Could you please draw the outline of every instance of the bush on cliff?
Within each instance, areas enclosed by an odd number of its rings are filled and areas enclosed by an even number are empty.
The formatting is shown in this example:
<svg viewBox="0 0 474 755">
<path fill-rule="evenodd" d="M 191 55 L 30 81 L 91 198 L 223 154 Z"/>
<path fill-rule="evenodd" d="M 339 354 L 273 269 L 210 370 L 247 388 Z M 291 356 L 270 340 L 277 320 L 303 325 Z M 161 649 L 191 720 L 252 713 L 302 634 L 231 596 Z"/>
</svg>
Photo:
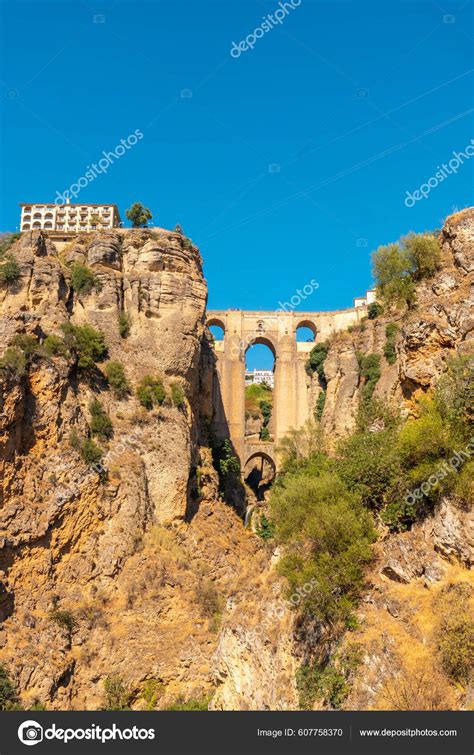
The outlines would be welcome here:
<svg viewBox="0 0 474 755">
<path fill-rule="evenodd" d="M 115 361 L 111 361 L 105 366 L 105 371 L 108 382 L 115 396 L 120 399 L 124 398 L 131 392 L 131 388 L 126 376 L 124 368 L 121 362 Z"/>
<path fill-rule="evenodd" d="M 145 375 L 137 386 L 136 392 L 138 399 L 141 405 L 150 410 L 155 406 L 161 406 L 166 398 L 166 392 L 161 378 L 158 376 Z"/>
<path fill-rule="evenodd" d="M 27 360 L 23 352 L 18 348 L 13 346 L 6 349 L 3 356 L 0 359 L 0 376 L 4 378 L 8 377 L 15 380 L 19 380 L 25 375 L 27 367 Z"/>
<path fill-rule="evenodd" d="M 98 400 L 94 399 L 89 406 L 89 410 L 91 415 L 90 428 L 92 435 L 95 435 L 104 440 L 112 437 L 113 433 L 113 427 L 111 419 Z"/>
<path fill-rule="evenodd" d="M 364 567 L 371 559 L 371 544 L 376 537 L 370 513 L 362 505 L 359 496 L 349 490 L 340 479 L 325 470 L 317 475 L 300 472 L 287 474 L 280 485 L 273 489 L 270 504 L 276 539 L 284 546 L 284 555 L 278 568 L 289 580 L 289 595 L 300 594 L 299 605 L 306 614 L 331 624 L 349 620 L 363 584 Z"/>
<path fill-rule="evenodd" d="M 437 237 L 432 234 L 412 234 L 403 238 L 398 242 L 379 247 L 372 255 L 373 274 L 376 284 L 378 298 L 390 305 L 398 305 L 405 304 L 411 307 L 414 303 L 416 296 L 415 284 L 422 279 L 433 275 L 440 266 L 441 262 L 441 251 Z"/>
<path fill-rule="evenodd" d="M 18 281 L 21 275 L 21 269 L 16 259 L 13 255 L 6 255 L 0 265 L 0 282 L 9 285 Z"/>
<path fill-rule="evenodd" d="M 94 369 L 96 364 L 104 359 L 107 354 L 107 349 L 103 333 L 86 324 L 82 326 L 74 325 L 68 321 L 60 326 L 64 334 L 64 341 L 66 348 L 76 359 L 78 370 L 90 371 Z"/>
<path fill-rule="evenodd" d="M 4 711 L 7 710 L 18 709 L 18 699 L 15 687 L 6 668 L 3 664 L 0 664 L 0 710 Z"/>
<path fill-rule="evenodd" d="M 86 266 L 80 263 L 75 263 L 72 268 L 71 277 L 71 286 L 78 296 L 86 295 L 91 292 L 92 289 L 98 285 L 98 281 L 92 270 Z"/>
</svg>

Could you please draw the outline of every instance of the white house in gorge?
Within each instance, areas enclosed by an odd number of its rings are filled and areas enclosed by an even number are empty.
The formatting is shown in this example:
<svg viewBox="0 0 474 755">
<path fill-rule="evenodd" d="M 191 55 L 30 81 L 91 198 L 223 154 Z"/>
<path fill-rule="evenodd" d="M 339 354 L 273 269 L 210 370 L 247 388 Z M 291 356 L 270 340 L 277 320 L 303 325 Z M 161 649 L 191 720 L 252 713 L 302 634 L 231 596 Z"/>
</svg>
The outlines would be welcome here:
<svg viewBox="0 0 474 755">
<path fill-rule="evenodd" d="M 114 204 L 70 204 L 67 200 L 65 204 L 48 204 L 20 203 L 21 211 L 20 231 L 42 230 L 53 233 L 66 234 L 75 234 L 83 232 L 91 232 L 97 230 L 104 230 L 120 226 L 121 222 L 118 206 Z"/>
</svg>

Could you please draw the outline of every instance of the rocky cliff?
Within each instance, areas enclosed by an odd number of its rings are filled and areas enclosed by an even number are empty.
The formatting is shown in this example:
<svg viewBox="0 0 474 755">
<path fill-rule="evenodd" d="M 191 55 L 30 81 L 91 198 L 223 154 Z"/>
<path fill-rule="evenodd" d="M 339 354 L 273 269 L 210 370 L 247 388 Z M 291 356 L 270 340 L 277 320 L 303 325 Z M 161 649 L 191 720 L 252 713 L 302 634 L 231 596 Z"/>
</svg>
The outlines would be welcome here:
<svg viewBox="0 0 474 755">
<path fill-rule="evenodd" d="M 282 598 L 284 586 L 275 570 L 280 554 L 243 526 L 242 520 L 222 498 L 209 444 L 215 359 L 203 329 L 207 292 L 198 249 L 178 232 L 123 230 L 80 236 L 64 246 L 37 232 L 23 235 L 11 249 L 20 267 L 18 280 L 0 286 L 0 357 L 13 347 L 9 368 L 0 369 L 0 661 L 8 670 L 24 707 L 40 704 L 55 710 L 129 706 L 133 708 L 210 707 L 214 709 L 282 709 L 299 707 L 295 673 L 307 650 L 293 611 Z M 331 649 L 337 666 L 341 652 L 356 645 L 359 658 L 345 707 L 361 708 L 393 705 L 392 677 L 423 660 L 425 679 L 435 674 L 431 640 L 442 629 L 436 618 L 461 595 L 466 606 L 474 595 L 472 511 L 444 499 L 431 518 L 400 535 L 381 532 L 358 617 L 359 625 Z M 322 425 L 333 443 L 354 429 L 363 386 L 359 354 L 379 354 L 381 369 L 374 395 L 392 402 L 406 417 L 416 413 L 416 400 L 433 386 L 451 354 L 467 353 L 473 344 L 474 209 L 449 217 L 442 231 L 443 265 L 438 275 L 418 285 L 417 308 L 402 315 L 388 312 L 332 339 L 324 366 L 327 383 Z M 65 325 L 90 326 L 104 335 L 107 351 L 89 371 L 79 369 L 77 355 L 62 346 Z M 93 437 L 92 401 L 98 400 L 113 429 L 100 439 L 103 457 L 91 464 L 77 440 Z M 164 398 L 149 408 L 142 406 L 135 392 L 143 378 L 160 375 Z M 106 376 L 108 364 L 121 362 L 130 388 L 119 396 Z M 393 340 L 396 360 L 387 359 L 387 324 L 396 323 Z M 443 691 L 445 706 L 467 705 L 451 688 Z M 307 384 L 316 405 L 322 387 L 315 376 Z M 82 268 L 94 275 L 82 287 L 73 274 Z"/>
<path fill-rule="evenodd" d="M 213 707 L 292 707 L 295 703 L 289 610 L 273 628 L 273 637 L 246 636 L 258 623 L 264 594 L 280 590 L 259 540 L 245 531 L 238 516 L 220 500 L 210 453 L 199 441 L 210 410 L 208 389 L 213 357 L 202 346 L 207 291 L 198 250 L 178 233 L 130 229 L 81 237 L 57 246 L 39 232 L 24 234 L 11 250 L 20 266 L 20 278 L 0 291 L 2 352 L 20 337 L 31 336 L 26 371 L 3 370 L 0 426 L 1 662 L 8 668 L 24 706 L 39 704 L 51 708 L 97 708 L 107 704 L 160 707 L 214 698 Z M 61 324 L 89 325 L 104 334 L 108 353 L 89 376 L 81 373 L 69 354 L 47 354 L 41 345 L 49 335 L 61 338 Z M 101 441 L 105 457 L 95 466 L 85 462 L 71 440 L 71 434 L 90 435 L 92 399 L 98 399 L 112 422 L 113 436 Z M 142 377 L 159 373 L 168 396 L 161 405 L 147 412 L 132 394 Z M 108 362 L 121 361 L 132 392 L 118 399 L 103 376 Z M 72 272 L 79 265 L 94 273 L 94 286 L 76 293 Z M 169 398 L 171 384 L 180 385 L 184 398 L 175 403 Z M 250 643 L 263 647 L 257 661 Z"/>
<path fill-rule="evenodd" d="M 374 396 L 392 402 L 409 414 L 417 398 L 432 387 L 445 368 L 447 359 L 455 354 L 470 353 L 474 350 L 474 210 L 470 208 L 449 217 L 441 230 L 442 266 L 437 276 L 420 282 L 417 287 L 417 306 L 406 313 L 387 312 L 373 320 L 367 319 L 357 326 L 334 337 L 324 367 L 327 380 L 326 399 L 322 419 L 323 428 L 333 438 L 342 437 L 354 429 L 363 383 L 357 357 L 357 353 L 381 355 L 381 375 L 374 390 Z M 386 329 L 388 323 L 396 324 L 395 349 L 396 361 L 391 365 L 383 354 L 387 342 Z M 315 375 L 312 388 L 315 404 L 321 388 Z"/>
</svg>

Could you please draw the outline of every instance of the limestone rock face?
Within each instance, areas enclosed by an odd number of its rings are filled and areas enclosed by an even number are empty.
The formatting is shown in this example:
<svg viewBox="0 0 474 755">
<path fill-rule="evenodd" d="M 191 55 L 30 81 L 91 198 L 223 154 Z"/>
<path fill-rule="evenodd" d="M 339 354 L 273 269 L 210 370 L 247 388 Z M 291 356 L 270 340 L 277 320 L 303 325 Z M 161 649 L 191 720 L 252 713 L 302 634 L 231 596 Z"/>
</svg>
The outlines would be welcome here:
<svg viewBox="0 0 474 755">
<path fill-rule="evenodd" d="M 373 396 L 387 400 L 392 400 L 408 413 L 412 407 L 412 399 L 431 388 L 444 370 L 449 357 L 457 353 L 464 354 L 474 352 L 474 215 L 474 209 L 470 208 L 449 217 L 441 233 L 443 264 L 438 274 L 417 286 L 417 308 L 403 316 L 386 314 L 372 321 L 367 319 L 361 327 L 336 335 L 331 341 L 331 347 L 324 365 L 327 382 L 327 392 L 322 421 L 323 427 L 336 439 L 353 431 L 363 383 L 357 362 L 357 353 L 373 353 L 381 355 L 381 374 Z M 396 338 L 397 363 L 390 365 L 384 357 L 385 329 L 388 322 L 395 322 L 399 328 Z M 314 375 L 310 389 L 315 406 L 319 391 L 314 389 L 319 379 Z"/>
<path fill-rule="evenodd" d="M 105 333 L 109 360 L 121 361 L 133 389 L 144 375 L 161 375 L 169 397 L 161 407 L 147 412 L 133 394 L 117 400 L 99 370 L 91 380 L 77 374 L 71 359 L 37 353 L 22 380 L 4 374 L 0 384 L 0 661 L 8 667 L 25 707 L 38 701 L 52 709 L 96 709 L 104 705 L 104 679 L 118 674 L 129 691 L 132 708 L 146 708 L 145 686 L 155 689 L 154 707 L 165 708 L 179 699 L 208 698 L 219 688 L 216 707 L 291 706 L 294 698 L 290 612 L 269 627 L 276 646 L 270 653 L 265 636 L 261 637 L 268 677 L 245 657 L 244 647 L 231 651 L 227 636 L 235 627 L 228 605 L 244 606 L 250 621 L 266 600 L 266 579 L 270 579 L 276 595 L 281 588 L 260 540 L 246 531 L 234 511 L 219 500 L 219 485 L 210 450 L 199 445 L 206 439 L 202 419 L 211 416 L 210 390 L 213 358 L 203 339 L 207 291 L 198 250 L 180 234 L 146 230 L 110 231 L 79 237 L 58 248 L 40 232 L 22 235 L 13 250 L 22 270 L 17 285 L 0 289 L 0 356 L 17 334 L 62 335 L 61 323 L 89 324 Z M 96 397 L 112 419 L 114 435 L 109 441 L 98 440 L 105 453 L 101 469 L 88 466 L 71 443 L 71 430 L 86 438 L 91 420 L 89 404 Z M 87 264 L 98 282 L 90 293 L 78 296 L 71 288 L 71 264 Z M 249 695 L 251 684 L 234 686 L 241 672 L 254 677 L 260 693 Z M 178 407 L 169 399 L 172 382 L 180 384 L 186 399 Z M 126 315 L 130 332 L 125 339 L 119 333 L 119 314 Z M 217 650 L 227 646 L 229 657 Z"/>
</svg>

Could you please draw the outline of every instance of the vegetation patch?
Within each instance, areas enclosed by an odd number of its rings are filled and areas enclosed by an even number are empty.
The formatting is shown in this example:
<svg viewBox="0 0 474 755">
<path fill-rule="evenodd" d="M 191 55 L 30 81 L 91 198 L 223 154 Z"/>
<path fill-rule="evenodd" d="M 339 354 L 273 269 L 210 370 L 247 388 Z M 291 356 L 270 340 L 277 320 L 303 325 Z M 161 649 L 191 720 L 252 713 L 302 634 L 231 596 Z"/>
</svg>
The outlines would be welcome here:
<svg viewBox="0 0 474 755">
<path fill-rule="evenodd" d="M 77 262 L 73 264 L 71 272 L 71 285 L 73 289 L 79 297 L 89 294 L 93 288 L 99 287 L 98 280 L 90 268 L 80 263 Z"/>
<path fill-rule="evenodd" d="M 86 324 L 82 326 L 73 325 L 72 323 L 66 322 L 61 325 L 61 329 L 64 335 L 64 341 L 67 351 L 72 355 L 76 362 L 78 369 L 86 372 L 94 370 L 97 363 L 105 359 L 107 355 L 107 349 L 103 333 Z"/>
<path fill-rule="evenodd" d="M 166 392 L 161 377 L 157 376 L 145 375 L 138 385 L 136 390 L 137 398 L 142 406 L 149 410 L 156 406 L 161 406 L 166 398 Z"/>
<path fill-rule="evenodd" d="M 376 283 L 377 295 L 380 300 L 390 306 L 397 306 L 404 305 L 413 306 L 416 298 L 416 283 L 422 279 L 431 277 L 441 267 L 441 251 L 437 235 L 428 233 L 422 234 L 410 234 L 403 238 L 399 242 L 380 247 L 372 254 L 373 272 Z"/>
<path fill-rule="evenodd" d="M 124 368 L 122 363 L 118 361 L 109 361 L 105 367 L 105 372 L 109 386 L 117 399 L 125 399 L 131 392 L 131 386 L 126 376 Z"/>
<path fill-rule="evenodd" d="M 396 323 L 388 323 L 385 330 L 386 340 L 384 348 L 384 355 L 388 363 L 392 366 L 396 361 L 396 350 L 395 346 L 396 340 L 396 336 L 398 331 L 398 327 Z"/>
<path fill-rule="evenodd" d="M 97 399 L 93 399 L 89 405 L 89 410 L 91 415 L 90 428 L 92 434 L 103 440 L 106 440 L 111 438 L 113 434 L 113 427 L 111 419 L 100 403 Z"/>
</svg>

